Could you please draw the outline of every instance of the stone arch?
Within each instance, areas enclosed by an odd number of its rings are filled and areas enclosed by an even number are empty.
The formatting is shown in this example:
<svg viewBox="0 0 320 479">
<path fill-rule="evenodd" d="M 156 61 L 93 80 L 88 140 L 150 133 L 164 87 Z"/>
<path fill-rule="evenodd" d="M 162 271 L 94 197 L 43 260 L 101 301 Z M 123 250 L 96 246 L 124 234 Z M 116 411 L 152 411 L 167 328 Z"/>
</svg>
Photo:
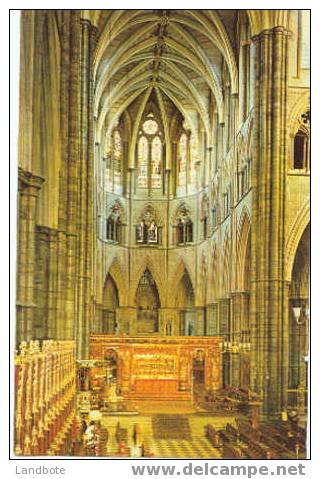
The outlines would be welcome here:
<svg viewBox="0 0 320 479">
<path fill-rule="evenodd" d="M 137 309 L 137 333 L 151 333 L 159 331 L 159 318 L 158 316 L 161 305 L 158 288 L 156 283 L 151 273 L 148 268 L 146 268 L 140 278 L 135 293 L 135 306 Z"/>
<path fill-rule="evenodd" d="M 307 91 L 300 95 L 298 99 L 294 103 L 288 115 L 288 131 L 290 136 L 293 137 L 298 129 L 299 119 L 301 115 L 310 107 L 310 93 L 311 92 Z"/>
<path fill-rule="evenodd" d="M 100 332 L 108 334 L 114 334 L 117 330 L 117 322 L 116 318 L 117 314 L 117 310 L 119 307 L 119 291 L 116 283 L 112 275 L 108 273 L 105 280 L 103 288 L 102 303 L 102 314 L 101 319 Z"/>
<path fill-rule="evenodd" d="M 135 216 L 135 223 L 139 223 L 142 219 L 150 221 L 154 220 L 156 222 L 157 226 L 163 226 L 163 219 L 161 215 L 157 209 L 156 209 L 152 203 L 148 203 L 143 205 L 143 206 Z"/>
<path fill-rule="evenodd" d="M 113 274 L 108 273 L 104 284 L 103 299 L 103 305 L 106 306 L 115 308 L 119 306 L 119 291 L 116 283 L 112 275 Z"/>
<path fill-rule="evenodd" d="M 310 222 L 310 204 L 309 199 L 303 206 L 298 213 L 289 232 L 288 237 L 286 244 L 285 251 L 285 279 L 290 281 L 291 279 L 292 270 L 295 256 L 300 240 L 306 228 Z"/>
<path fill-rule="evenodd" d="M 185 268 L 179 282 L 177 284 L 175 290 L 175 306 L 179 308 L 190 308 L 194 307 L 195 303 L 195 291 L 188 271 Z"/>
<path fill-rule="evenodd" d="M 137 298 L 139 291 L 139 286 L 141 283 L 142 278 L 145 276 L 149 277 L 152 283 L 154 283 L 155 300 L 157 304 L 157 307 L 160 308 L 161 304 L 157 286 L 156 282 L 154 279 L 152 274 L 148 268 L 146 268 L 143 273 L 139 279 L 138 286 L 135 292 L 135 297 L 137 302 Z"/>
<path fill-rule="evenodd" d="M 121 219 L 121 222 L 126 222 L 126 210 L 123 205 L 119 198 L 116 198 L 109 206 L 107 209 L 107 216 L 112 215 Z"/>
<path fill-rule="evenodd" d="M 251 224 L 250 215 L 247 208 L 245 206 L 241 213 L 240 219 L 238 223 L 237 232 L 237 244 L 236 253 L 237 257 L 236 280 L 236 286 L 239 291 L 244 291 L 247 286 L 246 281 L 247 266 L 246 262 L 249 258 L 248 257 L 248 250 L 250 254 L 251 232 Z"/>
<path fill-rule="evenodd" d="M 112 262 L 108 270 L 106 277 L 106 279 L 109 274 L 111 276 L 116 285 L 118 290 L 119 306 L 122 306 L 126 304 L 127 290 L 127 283 L 125 274 L 119 261 L 118 257 L 115 257 L 112 261 Z"/>
<path fill-rule="evenodd" d="M 165 304 L 165 291 L 164 276 L 159 269 L 154 263 L 153 259 L 149 256 L 145 256 L 142 260 L 135 271 L 133 276 L 133 280 L 129 292 L 130 300 L 131 304 L 135 304 L 135 296 L 138 285 L 141 278 L 145 271 L 148 270 L 152 276 L 155 282 L 159 296 L 160 304 L 163 305 Z"/>
<path fill-rule="evenodd" d="M 287 167 L 290 169 L 295 167 L 295 140 L 302 135 L 306 137 L 307 144 L 307 148 L 309 151 L 308 155 L 305 159 L 309 168 L 310 157 L 309 159 L 310 151 L 310 116 L 307 120 L 306 115 L 308 111 L 310 114 L 310 96 L 309 92 L 305 92 L 298 100 L 293 106 L 288 117 L 288 136 L 289 134 L 288 143 L 288 163 Z"/>
<path fill-rule="evenodd" d="M 193 215 L 193 213 L 190 207 L 187 203 L 183 201 L 184 202 L 180 202 L 178 206 L 175 209 L 172 215 L 171 216 L 171 224 L 174 225 L 175 225 L 177 220 L 180 216 L 184 216 L 189 218 L 192 219 Z"/>
<path fill-rule="evenodd" d="M 181 258 L 179 263 L 172 278 L 171 286 L 170 291 L 174 291 L 177 286 L 180 282 L 185 272 L 187 272 L 190 279 L 193 290 L 195 291 L 194 285 L 195 283 L 194 278 L 189 267 L 182 258 Z"/>
</svg>

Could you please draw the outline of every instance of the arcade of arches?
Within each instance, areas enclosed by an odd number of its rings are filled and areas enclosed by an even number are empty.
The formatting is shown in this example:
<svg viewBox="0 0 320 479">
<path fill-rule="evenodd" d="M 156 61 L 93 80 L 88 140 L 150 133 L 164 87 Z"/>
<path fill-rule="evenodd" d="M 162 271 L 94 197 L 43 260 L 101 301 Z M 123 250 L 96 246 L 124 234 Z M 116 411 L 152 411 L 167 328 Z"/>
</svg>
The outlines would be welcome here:
<svg viewBox="0 0 320 479">
<path fill-rule="evenodd" d="M 15 453 L 25 455 L 51 454 L 154 455 L 160 457 L 301 457 L 305 454 L 303 432 L 307 417 L 310 249 L 309 199 L 310 161 L 309 54 L 309 12 L 300 10 L 28 10 L 21 12 L 17 272 Z M 83 441 L 77 428 L 80 420 L 96 422 Z M 236 445 L 237 427 L 241 430 L 244 447 Z M 259 427 L 264 435 L 270 442 L 256 441 Z M 185 450 L 179 449 L 183 437 Z"/>
</svg>

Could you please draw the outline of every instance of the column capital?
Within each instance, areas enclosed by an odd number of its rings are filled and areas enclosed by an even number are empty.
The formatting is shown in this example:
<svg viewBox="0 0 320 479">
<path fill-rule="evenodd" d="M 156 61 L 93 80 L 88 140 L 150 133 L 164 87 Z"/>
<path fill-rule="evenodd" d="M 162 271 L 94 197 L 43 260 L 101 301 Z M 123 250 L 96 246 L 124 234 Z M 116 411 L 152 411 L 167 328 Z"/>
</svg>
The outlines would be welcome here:
<svg viewBox="0 0 320 479">
<path fill-rule="evenodd" d="M 276 35 L 281 35 L 288 36 L 288 37 L 292 35 L 292 32 L 282 26 L 277 26 L 272 28 L 263 30 L 259 33 L 255 35 L 251 38 L 252 43 L 256 43 L 266 37 Z"/>
<path fill-rule="evenodd" d="M 45 179 L 39 176 L 35 175 L 30 172 L 23 169 L 19 167 L 18 171 L 19 190 L 31 189 L 29 190 L 37 193 L 39 189 L 40 190 L 45 180 Z"/>
</svg>

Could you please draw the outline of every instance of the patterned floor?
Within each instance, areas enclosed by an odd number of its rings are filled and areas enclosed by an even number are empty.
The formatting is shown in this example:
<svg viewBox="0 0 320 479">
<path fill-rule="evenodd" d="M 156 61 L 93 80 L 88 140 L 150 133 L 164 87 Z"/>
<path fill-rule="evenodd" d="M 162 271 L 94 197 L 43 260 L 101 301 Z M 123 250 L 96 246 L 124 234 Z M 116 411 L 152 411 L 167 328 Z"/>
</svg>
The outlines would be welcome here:
<svg viewBox="0 0 320 479">
<path fill-rule="evenodd" d="M 191 434 L 189 421 L 187 416 L 179 415 L 156 415 L 152 417 L 152 425 L 153 437 L 157 440 L 191 440 Z"/>
<path fill-rule="evenodd" d="M 189 440 L 155 439 L 152 428 L 152 416 L 147 415 L 141 416 L 111 416 L 103 417 L 102 422 L 103 427 L 108 429 L 109 436 L 108 443 L 102 448 L 101 455 L 104 456 L 114 457 L 118 455 L 118 445 L 115 436 L 117 423 L 120 422 L 122 428 L 127 428 L 128 432 L 128 444 L 131 457 L 141 457 L 141 449 L 135 446 L 133 440 L 133 425 L 138 422 L 141 429 L 141 441 L 144 445 L 146 450 L 150 451 L 155 458 L 217 458 L 221 457 L 220 450 L 213 447 L 205 437 L 204 432 L 204 428 L 206 424 L 210 423 L 216 428 L 223 428 L 227 422 L 234 422 L 230 416 L 226 417 L 198 416 L 193 413 L 187 416 L 190 427 L 191 437 Z"/>
</svg>

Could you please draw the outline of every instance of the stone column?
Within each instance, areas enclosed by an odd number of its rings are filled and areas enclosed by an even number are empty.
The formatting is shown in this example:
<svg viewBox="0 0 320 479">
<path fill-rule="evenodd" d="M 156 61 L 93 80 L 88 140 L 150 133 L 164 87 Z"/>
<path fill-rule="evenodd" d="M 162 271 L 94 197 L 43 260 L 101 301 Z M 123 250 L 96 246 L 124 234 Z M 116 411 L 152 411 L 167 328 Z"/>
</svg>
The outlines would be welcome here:
<svg viewBox="0 0 320 479">
<path fill-rule="evenodd" d="M 37 206 L 39 192 L 45 179 L 19 168 L 18 177 L 18 211 L 17 240 L 18 242 L 17 255 L 17 325 L 16 336 L 17 344 L 24 340 L 27 341 L 33 338 L 34 302 L 34 287 L 35 265 L 36 260 L 35 253 L 35 233 Z"/>
<path fill-rule="evenodd" d="M 263 396 L 263 411 L 265 415 L 279 417 L 281 413 L 281 398 L 287 372 L 283 368 L 284 338 L 288 332 L 285 328 L 284 317 L 284 221 L 285 187 L 287 79 L 287 53 L 288 33 L 284 28 L 277 27 L 271 30 L 266 30 L 254 38 L 255 46 L 255 105 L 253 170 L 252 175 L 253 198 L 252 207 L 252 250 L 251 281 L 252 293 L 250 313 L 253 349 L 252 354 L 252 374 L 251 387 Z"/>
<path fill-rule="evenodd" d="M 281 411 L 286 411 L 287 409 L 288 398 L 289 380 L 289 340 L 290 318 L 289 301 L 290 287 L 291 283 L 289 281 L 285 281 L 283 289 L 283 330 L 286 334 L 283 334 L 282 343 L 282 361 L 281 384 Z"/>
<path fill-rule="evenodd" d="M 79 227 L 78 234 L 78 265 L 77 274 L 78 278 L 77 293 L 77 321 L 76 325 L 77 357 L 83 359 L 89 358 L 89 343 L 91 318 L 94 308 L 92 293 L 92 274 L 93 260 L 92 256 L 94 240 L 93 209 L 94 147 L 93 87 L 93 58 L 96 41 L 97 31 L 88 20 L 82 20 L 80 24 L 81 52 L 80 62 L 81 78 L 79 87 L 80 95 L 81 120 L 80 127 L 80 169 L 78 179 L 78 197 L 79 205 L 77 218 Z"/>
</svg>

